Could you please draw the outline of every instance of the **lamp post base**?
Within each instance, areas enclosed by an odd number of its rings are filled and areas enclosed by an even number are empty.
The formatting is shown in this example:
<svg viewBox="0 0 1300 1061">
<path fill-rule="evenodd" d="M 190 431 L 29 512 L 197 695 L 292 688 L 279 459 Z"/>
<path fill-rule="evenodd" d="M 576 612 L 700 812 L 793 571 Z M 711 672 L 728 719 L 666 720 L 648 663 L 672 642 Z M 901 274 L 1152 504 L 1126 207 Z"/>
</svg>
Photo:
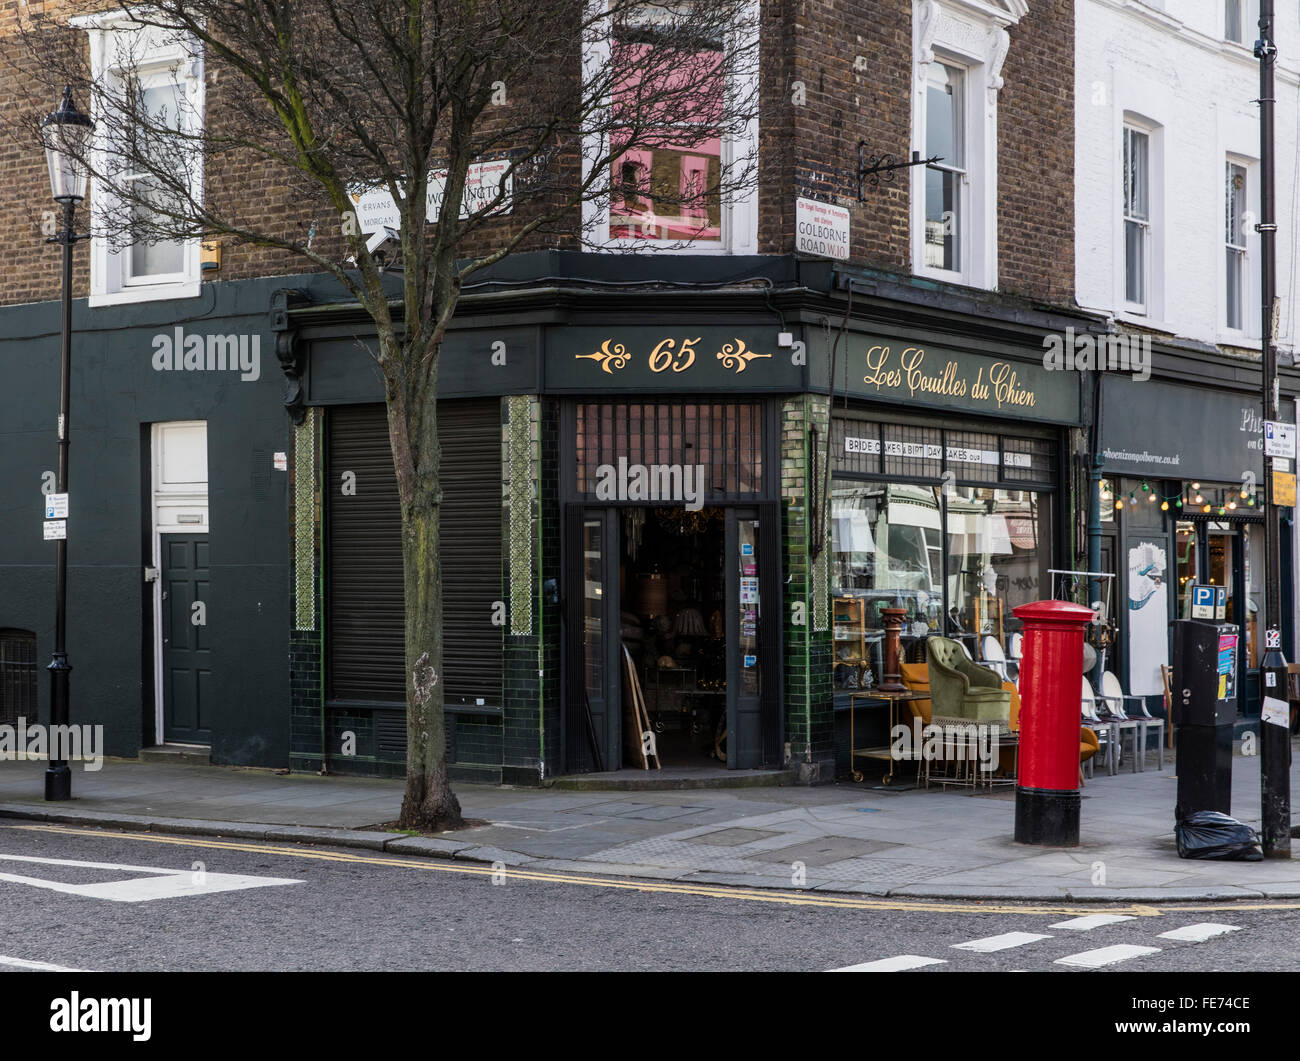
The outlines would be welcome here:
<svg viewBox="0 0 1300 1061">
<path fill-rule="evenodd" d="M 46 801 L 66 801 L 71 799 L 71 771 L 67 762 L 53 763 L 47 768 L 45 775 L 45 790 L 44 797 Z"/>
</svg>

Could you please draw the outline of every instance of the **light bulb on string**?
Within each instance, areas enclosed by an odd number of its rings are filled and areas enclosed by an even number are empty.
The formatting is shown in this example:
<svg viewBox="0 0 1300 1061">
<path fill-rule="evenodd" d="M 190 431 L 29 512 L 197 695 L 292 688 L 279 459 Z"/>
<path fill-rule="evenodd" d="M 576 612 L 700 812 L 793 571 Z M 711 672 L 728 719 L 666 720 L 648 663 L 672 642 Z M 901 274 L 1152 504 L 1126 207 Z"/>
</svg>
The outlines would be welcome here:
<svg viewBox="0 0 1300 1061">
<path fill-rule="evenodd" d="M 1161 502 L 1161 511 L 1168 511 L 1170 506 L 1169 505 L 1169 501 L 1165 500 Z"/>
<path fill-rule="evenodd" d="M 1124 502 L 1122 498 L 1115 499 L 1114 508 L 1121 511 L 1124 507 Z"/>
</svg>

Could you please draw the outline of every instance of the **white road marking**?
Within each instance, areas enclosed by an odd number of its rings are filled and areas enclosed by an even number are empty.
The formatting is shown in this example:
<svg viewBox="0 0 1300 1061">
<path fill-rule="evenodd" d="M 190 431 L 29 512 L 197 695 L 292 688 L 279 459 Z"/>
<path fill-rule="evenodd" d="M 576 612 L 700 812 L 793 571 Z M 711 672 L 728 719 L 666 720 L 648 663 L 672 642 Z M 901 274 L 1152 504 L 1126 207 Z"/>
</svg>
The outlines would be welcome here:
<svg viewBox="0 0 1300 1061">
<path fill-rule="evenodd" d="M 831 972 L 883 972 L 902 971 L 940 964 L 946 964 L 946 960 L 913 955 L 902 955 L 833 970 Z"/>
<path fill-rule="evenodd" d="M 85 972 L 86 970 L 60 966 L 52 964 L 27 960 L 8 956 L 0 955 L 0 964 L 22 969 L 37 971 L 60 972 Z"/>
<path fill-rule="evenodd" d="M 1159 938 L 1196 943 L 1205 941 L 1216 936 L 1240 930 L 1238 926 L 1214 923 L 1198 923 L 1159 934 Z"/>
<path fill-rule="evenodd" d="M 216 893 L 236 890 L 303 883 L 299 880 L 130 865 L 0 854 L 0 860 L 118 871 L 150 875 L 116 881 L 82 884 L 73 884 L 0 872 L 0 881 L 23 884 L 60 893 L 121 902 L 139 902 Z"/>
<path fill-rule="evenodd" d="M 1092 914 L 1049 925 L 1053 929 L 1086 930 L 1135 919 L 1132 915 Z"/>
<path fill-rule="evenodd" d="M 1022 946 L 1041 940 L 1054 938 L 1049 935 L 1021 932 L 1011 932 L 1003 934 L 953 945 L 953 948 L 979 953 L 990 953 Z"/>
<path fill-rule="evenodd" d="M 1160 948 L 1121 944 L 1075 954 L 1057 960 L 1053 963 L 1079 968 L 1094 969 L 1150 954 L 1159 952 Z"/>
</svg>

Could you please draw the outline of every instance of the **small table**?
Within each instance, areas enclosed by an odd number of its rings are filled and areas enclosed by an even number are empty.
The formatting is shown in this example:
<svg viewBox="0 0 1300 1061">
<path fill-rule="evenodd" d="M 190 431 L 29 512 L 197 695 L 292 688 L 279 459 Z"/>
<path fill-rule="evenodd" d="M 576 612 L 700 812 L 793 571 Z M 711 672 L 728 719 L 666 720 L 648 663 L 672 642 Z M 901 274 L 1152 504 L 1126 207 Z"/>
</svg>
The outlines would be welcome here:
<svg viewBox="0 0 1300 1061">
<path fill-rule="evenodd" d="M 894 760 L 891 746 L 857 749 L 854 733 L 854 718 L 858 700 L 873 701 L 887 706 L 889 714 L 889 726 L 888 731 L 891 736 L 897 723 L 897 704 L 916 699 L 925 699 L 929 694 L 919 694 L 909 691 L 876 691 L 851 693 L 849 697 L 850 731 L 850 767 L 853 780 L 860 783 L 863 779 L 863 774 L 855 768 L 855 758 L 859 756 L 888 761 L 891 765 L 881 782 L 886 785 L 891 784 L 894 776 Z"/>
</svg>

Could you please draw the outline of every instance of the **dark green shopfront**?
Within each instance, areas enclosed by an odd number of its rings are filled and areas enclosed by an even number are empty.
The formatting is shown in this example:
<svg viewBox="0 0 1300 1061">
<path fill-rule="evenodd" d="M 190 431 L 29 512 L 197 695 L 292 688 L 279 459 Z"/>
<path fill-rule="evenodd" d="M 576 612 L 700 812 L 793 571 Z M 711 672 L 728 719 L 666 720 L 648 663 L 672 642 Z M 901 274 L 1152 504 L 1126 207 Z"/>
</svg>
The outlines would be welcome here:
<svg viewBox="0 0 1300 1061">
<path fill-rule="evenodd" d="M 439 433 L 443 451 L 444 689 L 454 779 L 536 785 L 556 775 L 644 768 L 782 770 L 801 783 L 828 783 L 845 767 L 847 695 L 881 680 L 879 609 L 902 604 L 908 651 L 936 632 L 969 639 L 976 654 L 1015 633 L 1014 606 L 1050 594 L 1049 568 L 1069 567 L 1079 545 L 1072 487 L 1081 434 L 1079 375 L 1043 368 L 1043 337 L 1088 322 L 1044 306 L 938 297 L 904 278 L 854 273 L 788 257 L 651 261 L 553 253 L 521 256 L 467 292 L 439 359 Z M 204 303 L 78 312 L 69 551 L 73 721 L 106 723 L 109 755 L 170 742 L 208 746 L 215 762 L 398 776 L 404 768 L 401 564 L 396 494 L 378 373 L 367 351 L 366 319 L 321 277 L 205 285 Z M 57 396 L 50 322 L 5 314 L 0 351 L 13 386 L 3 402 L 5 496 L 38 492 L 48 406 Z M 0 628 L 27 639 L 33 659 L 49 657 L 53 565 L 25 507 L 0 512 L 10 556 L 0 557 Z M 261 376 L 155 370 L 150 339 L 182 317 L 187 332 L 258 335 Z M 159 440 L 201 424 L 206 454 L 202 499 Z M 195 599 L 205 603 L 207 624 L 185 627 Z M 42 682 L 25 694 L 46 711 Z"/>
</svg>

